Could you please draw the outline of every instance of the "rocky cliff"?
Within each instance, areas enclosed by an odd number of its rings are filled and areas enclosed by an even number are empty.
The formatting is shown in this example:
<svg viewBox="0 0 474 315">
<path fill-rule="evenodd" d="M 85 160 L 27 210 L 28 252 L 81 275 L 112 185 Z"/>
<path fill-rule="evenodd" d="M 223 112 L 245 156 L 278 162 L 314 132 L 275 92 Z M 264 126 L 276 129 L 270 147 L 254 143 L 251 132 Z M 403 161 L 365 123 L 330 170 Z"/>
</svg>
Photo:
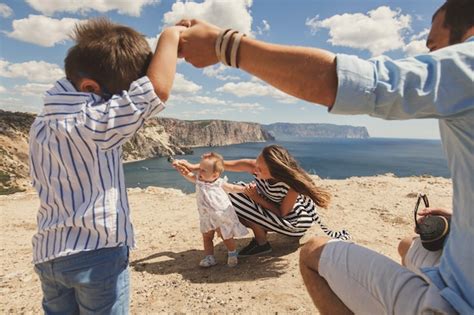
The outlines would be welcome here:
<svg viewBox="0 0 474 315">
<path fill-rule="evenodd" d="M 273 123 L 275 124 L 263 125 L 262 127 L 278 140 L 300 140 L 304 138 L 326 138 L 365 139 L 370 137 L 366 127 L 359 127 L 343 125 L 325 124 L 314 124 L 308 123 L 304 124 L 284 123 Z"/>
<path fill-rule="evenodd" d="M 184 154 L 193 151 L 189 148 L 204 146 L 214 147 L 249 142 L 262 142 L 275 139 L 270 134 L 263 130 L 260 124 L 254 123 L 241 122 L 218 120 L 212 120 L 190 121 L 168 118 L 155 118 L 147 120 L 144 126 L 129 142 L 124 145 L 124 160 L 128 161 L 166 155 Z"/>
<path fill-rule="evenodd" d="M 0 110 L 0 194 L 7 194 L 25 190 L 29 185 L 28 150 L 28 137 L 29 129 L 34 119 L 34 115 L 26 113 L 4 111 Z"/>
<path fill-rule="evenodd" d="M 155 118 L 148 120 L 138 133 L 123 146 L 123 160 L 128 161 L 137 160 L 160 156 L 185 154 L 191 152 L 191 147 L 206 146 L 220 146 L 248 142 L 255 142 L 273 140 L 272 136 L 262 129 L 258 123 L 252 123 L 216 120 L 189 121 L 167 118 Z M 29 187 L 28 152 L 28 137 L 29 129 L 35 117 L 33 114 L 4 111 L 0 110 L 0 194 L 5 194 L 23 190 Z"/>
</svg>

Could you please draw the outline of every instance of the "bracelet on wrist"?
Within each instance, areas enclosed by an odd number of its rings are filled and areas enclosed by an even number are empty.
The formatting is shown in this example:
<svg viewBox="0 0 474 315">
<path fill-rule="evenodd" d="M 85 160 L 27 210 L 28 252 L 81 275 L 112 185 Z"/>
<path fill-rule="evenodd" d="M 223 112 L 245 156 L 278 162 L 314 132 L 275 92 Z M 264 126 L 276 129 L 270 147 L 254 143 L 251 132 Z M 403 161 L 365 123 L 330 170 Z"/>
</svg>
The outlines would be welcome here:
<svg viewBox="0 0 474 315">
<path fill-rule="evenodd" d="M 240 44 L 242 37 L 246 35 L 235 30 L 230 29 L 226 29 L 221 31 L 216 39 L 215 48 L 216 55 L 218 60 L 224 64 L 231 67 L 239 68 L 238 63 L 238 53 Z"/>
</svg>

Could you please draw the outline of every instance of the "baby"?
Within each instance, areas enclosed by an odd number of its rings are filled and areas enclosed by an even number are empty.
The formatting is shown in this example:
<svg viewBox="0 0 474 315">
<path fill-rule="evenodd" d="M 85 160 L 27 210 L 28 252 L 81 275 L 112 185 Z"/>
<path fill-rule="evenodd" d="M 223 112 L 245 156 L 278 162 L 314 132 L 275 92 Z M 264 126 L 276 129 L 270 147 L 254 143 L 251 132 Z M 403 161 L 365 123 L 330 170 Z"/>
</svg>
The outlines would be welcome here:
<svg viewBox="0 0 474 315">
<path fill-rule="evenodd" d="M 198 174 L 195 174 L 178 160 L 173 160 L 173 166 L 188 180 L 196 184 L 196 189 L 197 205 L 200 221 L 200 229 L 203 236 L 204 251 L 205 257 L 198 263 L 202 267 L 210 267 L 217 264 L 214 254 L 214 249 L 213 240 L 215 232 L 221 237 L 228 251 L 228 258 L 227 262 L 228 266 L 233 267 L 238 263 L 236 247 L 234 237 L 240 237 L 246 235 L 248 232 L 245 226 L 240 223 L 238 218 L 227 194 L 228 192 L 243 193 L 246 187 L 242 186 L 227 183 L 227 177 L 221 178 L 220 177 L 224 170 L 223 159 L 221 155 L 213 152 L 204 155 L 200 162 Z"/>
</svg>

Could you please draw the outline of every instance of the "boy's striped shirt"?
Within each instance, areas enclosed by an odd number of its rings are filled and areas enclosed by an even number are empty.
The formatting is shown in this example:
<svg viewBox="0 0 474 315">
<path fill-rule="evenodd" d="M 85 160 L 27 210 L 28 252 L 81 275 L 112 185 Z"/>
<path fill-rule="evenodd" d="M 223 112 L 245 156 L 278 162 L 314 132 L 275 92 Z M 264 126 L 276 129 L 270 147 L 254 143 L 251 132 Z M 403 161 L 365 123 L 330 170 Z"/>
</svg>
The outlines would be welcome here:
<svg viewBox="0 0 474 315">
<path fill-rule="evenodd" d="M 107 247 L 124 246 L 134 247 L 133 227 L 130 221 L 129 208 L 125 185 L 121 156 L 121 145 L 129 139 L 143 124 L 146 118 L 156 114 L 164 109 L 164 105 L 156 95 L 152 85 L 147 77 L 143 77 L 131 84 L 129 91 L 123 91 L 121 95 L 114 95 L 108 102 L 95 94 L 77 92 L 73 85 L 66 79 L 59 80 L 52 89 L 46 92 L 43 111 L 36 118 L 30 130 L 30 171 L 33 185 L 39 194 L 40 204 L 37 216 L 38 231 L 33 237 L 33 262 L 38 263 L 79 252 Z"/>
</svg>

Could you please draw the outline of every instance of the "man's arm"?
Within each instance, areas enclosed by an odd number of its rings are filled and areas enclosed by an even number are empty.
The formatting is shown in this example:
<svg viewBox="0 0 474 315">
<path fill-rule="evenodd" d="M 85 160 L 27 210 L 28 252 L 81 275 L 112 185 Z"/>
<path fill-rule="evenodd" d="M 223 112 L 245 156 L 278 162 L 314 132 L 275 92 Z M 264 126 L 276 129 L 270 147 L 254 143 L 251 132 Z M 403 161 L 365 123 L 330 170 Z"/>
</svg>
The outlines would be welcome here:
<svg viewBox="0 0 474 315">
<path fill-rule="evenodd" d="M 246 37 L 241 40 L 238 56 L 239 67 L 267 82 L 277 88 L 289 94 L 302 99 L 328 106 L 333 104 L 336 96 L 337 86 L 336 66 L 335 55 L 327 51 L 318 49 L 277 45 L 267 43 Z M 205 67 L 219 62 L 215 52 L 215 43 L 221 29 L 204 21 L 196 20 L 182 21 L 181 25 L 192 26 L 181 34 L 180 43 L 180 55 L 196 67 Z"/>
<path fill-rule="evenodd" d="M 327 51 L 313 48 L 297 47 L 278 45 L 263 42 L 247 37 L 243 37 L 241 41 L 239 52 L 239 67 L 267 82 L 278 89 L 298 98 L 311 102 L 320 104 L 326 106 L 331 106 L 334 102 L 336 97 L 337 87 L 336 62 L 335 55 Z"/>
</svg>

